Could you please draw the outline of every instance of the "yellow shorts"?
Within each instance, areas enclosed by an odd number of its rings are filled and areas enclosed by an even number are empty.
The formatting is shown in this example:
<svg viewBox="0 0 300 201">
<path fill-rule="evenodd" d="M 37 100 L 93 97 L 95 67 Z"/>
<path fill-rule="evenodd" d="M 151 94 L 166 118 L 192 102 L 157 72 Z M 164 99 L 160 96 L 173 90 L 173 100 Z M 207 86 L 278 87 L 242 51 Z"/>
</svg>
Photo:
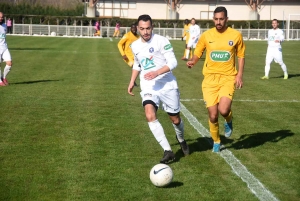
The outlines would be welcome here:
<svg viewBox="0 0 300 201">
<path fill-rule="evenodd" d="M 235 90 L 235 85 L 234 87 L 235 81 L 235 77 L 237 76 L 229 76 L 217 74 L 210 74 L 205 76 L 202 85 L 203 98 L 207 108 L 215 105 L 219 103 L 221 97 L 227 97 L 232 100 Z"/>
</svg>

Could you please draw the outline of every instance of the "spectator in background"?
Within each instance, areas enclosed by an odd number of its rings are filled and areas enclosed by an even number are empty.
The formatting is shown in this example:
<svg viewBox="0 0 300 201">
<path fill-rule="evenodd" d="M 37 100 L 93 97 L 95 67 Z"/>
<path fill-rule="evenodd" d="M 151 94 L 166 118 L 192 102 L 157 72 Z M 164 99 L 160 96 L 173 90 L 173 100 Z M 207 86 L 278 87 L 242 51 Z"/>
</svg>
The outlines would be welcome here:
<svg viewBox="0 0 300 201">
<path fill-rule="evenodd" d="M 10 18 L 8 18 L 6 22 L 7 28 L 7 33 L 13 34 L 12 33 L 12 22 Z"/>
<path fill-rule="evenodd" d="M 120 24 L 117 20 L 116 24 L 115 29 L 113 36 L 114 37 L 119 37 L 120 31 Z"/>
<path fill-rule="evenodd" d="M 95 31 L 94 36 L 100 36 L 100 22 L 98 21 L 96 21 L 95 26 L 94 25 Z"/>
</svg>

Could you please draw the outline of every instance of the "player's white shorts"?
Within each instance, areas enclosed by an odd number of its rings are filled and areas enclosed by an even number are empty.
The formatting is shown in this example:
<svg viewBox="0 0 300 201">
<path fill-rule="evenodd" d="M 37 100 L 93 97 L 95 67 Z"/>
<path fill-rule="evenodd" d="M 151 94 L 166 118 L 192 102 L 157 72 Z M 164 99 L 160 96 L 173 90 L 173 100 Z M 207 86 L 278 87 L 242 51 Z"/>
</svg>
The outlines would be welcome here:
<svg viewBox="0 0 300 201">
<path fill-rule="evenodd" d="M 266 64 L 270 64 L 273 60 L 277 63 L 279 63 L 281 65 L 283 63 L 282 54 L 282 48 L 280 47 L 268 47 L 266 57 Z"/>
<path fill-rule="evenodd" d="M 199 37 L 195 37 L 194 39 L 190 38 L 189 39 L 187 46 L 188 47 L 190 47 L 195 48 L 197 44 Z"/>
<path fill-rule="evenodd" d="M 147 100 L 150 100 L 153 101 L 156 105 L 158 109 L 161 102 L 162 103 L 162 107 L 165 112 L 170 113 L 176 114 L 176 113 L 180 112 L 180 94 L 178 89 L 172 89 L 168 90 L 163 90 L 159 91 L 147 90 L 142 91 L 140 94 L 142 98 L 142 103 Z"/>
<path fill-rule="evenodd" d="M 8 49 L 0 49 L 0 62 L 5 61 L 12 61 L 10 53 Z"/>
</svg>

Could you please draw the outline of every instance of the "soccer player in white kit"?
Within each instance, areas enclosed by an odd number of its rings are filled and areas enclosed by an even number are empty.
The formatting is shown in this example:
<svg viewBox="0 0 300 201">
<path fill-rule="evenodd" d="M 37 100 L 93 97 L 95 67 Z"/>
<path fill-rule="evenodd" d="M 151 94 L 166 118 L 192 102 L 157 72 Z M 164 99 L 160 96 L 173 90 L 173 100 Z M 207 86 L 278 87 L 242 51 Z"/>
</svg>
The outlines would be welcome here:
<svg viewBox="0 0 300 201">
<path fill-rule="evenodd" d="M 261 77 L 261 79 L 269 79 L 270 64 L 271 64 L 273 60 L 280 65 L 284 73 L 284 79 L 288 79 L 288 75 L 287 68 L 283 61 L 282 54 L 282 49 L 281 44 L 284 40 L 283 30 L 282 32 L 282 30 L 278 28 L 279 24 L 277 19 L 273 19 L 272 21 L 272 25 L 273 29 L 270 29 L 268 32 L 268 47 L 266 56 L 265 71 L 265 76 Z"/>
<path fill-rule="evenodd" d="M 3 74 L 1 74 L 1 67 L 0 68 L 0 75 L 1 75 L 0 82 L 0 86 L 4 86 L 8 85 L 8 81 L 7 81 L 6 77 L 10 70 L 12 65 L 12 61 L 10 53 L 7 46 L 6 39 L 7 27 L 5 23 L 4 22 L 4 15 L 1 11 L 0 14 L 0 65 L 2 61 L 2 58 L 6 63 Z"/>
<path fill-rule="evenodd" d="M 193 49 L 195 48 L 197 43 L 200 36 L 200 27 L 196 24 L 194 23 L 196 23 L 195 18 L 192 18 L 191 20 L 191 24 L 189 28 L 189 33 L 190 35 L 186 50 L 185 56 L 186 58 L 184 59 L 188 60 L 189 58 L 190 50 L 191 52 L 193 47 Z"/>
<path fill-rule="evenodd" d="M 174 160 L 175 156 L 167 139 L 162 126 L 157 118 L 157 110 L 162 102 L 163 111 L 167 112 L 175 130 L 177 139 L 185 156 L 189 154 L 189 148 L 184 138 L 184 124 L 180 116 L 180 95 L 176 79 L 172 72 L 173 69 L 177 67 L 177 61 L 173 51 L 173 48 L 168 39 L 162 36 L 152 33 L 153 28 L 152 23 L 152 18 L 148 15 L 141 15 L 138 19 L 138 30 L 141 37 L 130 45 L 134 56 L 134 62 L 131 79 L 128 88 L 128 94 L 133 95 L 134 82 L 139 74 L 140 76 L 140 82 L 142 102 L 149 128 L 159 144 L 163 148 L 164 152 L 163 158 L 160 161 L 160 163 L 168 163 Z"/>
</svg>

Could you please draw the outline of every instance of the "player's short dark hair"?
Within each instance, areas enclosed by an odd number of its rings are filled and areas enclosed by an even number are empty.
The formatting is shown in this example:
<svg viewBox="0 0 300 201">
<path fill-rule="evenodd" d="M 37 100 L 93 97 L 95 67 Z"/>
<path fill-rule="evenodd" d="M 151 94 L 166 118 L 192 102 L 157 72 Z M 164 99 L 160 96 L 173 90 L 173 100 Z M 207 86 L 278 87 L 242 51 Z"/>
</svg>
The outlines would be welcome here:
<svg viewBox="0 0 300 201">
<path fill-rule="evenodd" d="M 217 13 L 224 12 L 225 17 L 227 17 L 227 9 L 225 7 L 221 6 L 219 7 L 218 7 L 214 10 L 214 14 Z"/>
<path fill-rule="evenodd" d="M 130 27 L 137 26 L 137 23 L 134 23 L 130 25 L 132 26 Z"/>
<path fill-rule="evenodd" d="M 187 20 L 186 18 L 184 21 L 185 24 L 188 24 L 189 22 L 188 18 Z"/>
<path fill-rule="evenodd" d="M 275 22 L 279 23 L 277 19 L 273 19 L 272 21 L 277 21 Z"/>
<path fill-rule="evenodd" d="M 152 24 L 152 20 L 150 16 L 146 14 L 142 15 L 140 15 L 137 22 L 138 24 L 140 20 L 141 22 L 141 20 L 145 22 L 150 21 L 151 26 Z"/>
</svg>

